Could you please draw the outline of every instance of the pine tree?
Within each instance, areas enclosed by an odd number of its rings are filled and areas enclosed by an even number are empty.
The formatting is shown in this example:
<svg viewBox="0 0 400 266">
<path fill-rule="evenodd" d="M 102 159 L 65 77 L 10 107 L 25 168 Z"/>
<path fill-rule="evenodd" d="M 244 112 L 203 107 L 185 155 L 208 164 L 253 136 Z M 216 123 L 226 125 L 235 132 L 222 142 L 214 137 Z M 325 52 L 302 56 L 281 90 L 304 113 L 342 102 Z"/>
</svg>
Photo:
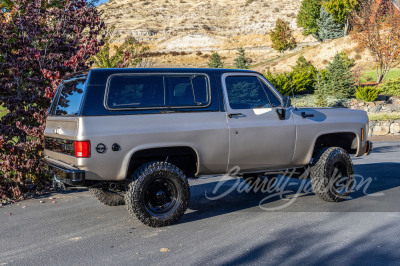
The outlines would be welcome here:
<svg viewBox="0 0 400 266">
<path fill-rule="evenodd" d="M 224 66 L 224 65 L 219 54 L 216 52 L 212 54 L 209 62 L 208 65 L 209 68 L 223 68 Z"/>
<path fill-rule="evenodd" d="M 315 86 L 315 105 L 319 107 L 326 107 L 327 105 L 327 103 L 323 88 L 323 81 L 322 76 L 319 72 L 317 75 Z"/>
<path fill-rule="evenodd" d="M 272 48 L 282 53 L 287 50 L 290 49 L 294 49 L 297 45 L 292 33 L 292 29 L 290 28 L 289 23 L 281 19 L 277 19 L 275 28 L 271 32 Z"/>
<path fill-rule="evenodd" d="M 330 95 L 340 99 L 348 98 L 354 95 L 354 77 L 352 73 L 351 69 L 347 63 L 342 59 L 342 55 L 339 53 L 337 53 L 332 61 L 327 67 L 326 79 L 323 83 L 324 89 L 326 95 Z"/>
<path fill-rule="evenodd" d="M 303 35 L 307 36 L 308 35 L 312 34 L 316 34 L 318 30 L 318 26 L 316 20 L 320 17 L 321 1 L 322 0 L 303 0 L 298 14 L 297 17 L 297 24 L 298 26 L 303 28 Z"/>
<path fill-rule="evenodd" d="M 318 71 L 314 65 L 309 61 L 308 62 L 304 56 L 300 56 L 297 61 L 295 67 L 293 67 L 292 78 L 292 83 L 294 88 L 295 86 L 295 91 L 297 92 L 308 93 L 313 93 L 314 91 L 315 82 Z"/>
<path fill-rule="evenodd" d="M 238 51 L 238 55 L 236 59 L 234 60 L 235 62 L 235 68 L 240 69 L 249 69 L 250 67 L 250 63 L 248 59 L 246 59 L 245 55 L 245 51 L 242 47 L 237 50 Z"/>
<path fill-rule="evenodd" d="M 342 24 L 336 23 L 331 14 L 327 12 L 325 8 L 321 6 L 320 17 L 317 21 L 318 29 L 317 33 L 315 37 L 320 41 L 332 39 L 336 39 L 344 36 L 344 25 Z"/>
<path fill-rule="evenodd" d="M 323 2 L 323 6 L 325 7 L 326 11 L 330 13 L 335 21 L 336 23 L 343 24 L 344 26 L 344 35 L 347 35 L 349 28 L 350 24 L 349 22 L 349 18 L 354 11 L 358 9 L 359 4 L 359 0 L 327 0 Z"/>
</svg>

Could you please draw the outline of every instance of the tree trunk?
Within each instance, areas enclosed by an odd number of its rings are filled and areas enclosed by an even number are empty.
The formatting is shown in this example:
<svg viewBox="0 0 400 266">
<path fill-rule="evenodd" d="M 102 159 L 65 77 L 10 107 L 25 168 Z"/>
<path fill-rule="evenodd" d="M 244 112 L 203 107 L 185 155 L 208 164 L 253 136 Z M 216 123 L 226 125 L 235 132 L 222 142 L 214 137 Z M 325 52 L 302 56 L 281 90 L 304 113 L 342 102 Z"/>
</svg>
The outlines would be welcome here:
<svg viewBox="0 0 400 266">
<path fill-rule="evenodd" d="M 347 36 L 348 35 L 349 25 L 349 19 L 346 19 L 345 25 L 344 36 Z"/>
</svg>

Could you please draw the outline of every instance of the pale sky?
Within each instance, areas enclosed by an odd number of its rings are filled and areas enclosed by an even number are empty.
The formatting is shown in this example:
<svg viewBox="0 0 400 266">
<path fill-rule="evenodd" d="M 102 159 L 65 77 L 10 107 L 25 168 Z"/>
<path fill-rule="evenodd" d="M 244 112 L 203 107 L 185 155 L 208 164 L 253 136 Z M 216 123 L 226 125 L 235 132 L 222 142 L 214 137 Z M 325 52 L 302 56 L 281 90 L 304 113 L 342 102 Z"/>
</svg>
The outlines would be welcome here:
<svg viewBox="0 0 400 266">
<path fill-rule="evenodd" d="M 95 5 L 99 5 L 109 1 L 110 0 L 101 0 Z"/>
</svg>

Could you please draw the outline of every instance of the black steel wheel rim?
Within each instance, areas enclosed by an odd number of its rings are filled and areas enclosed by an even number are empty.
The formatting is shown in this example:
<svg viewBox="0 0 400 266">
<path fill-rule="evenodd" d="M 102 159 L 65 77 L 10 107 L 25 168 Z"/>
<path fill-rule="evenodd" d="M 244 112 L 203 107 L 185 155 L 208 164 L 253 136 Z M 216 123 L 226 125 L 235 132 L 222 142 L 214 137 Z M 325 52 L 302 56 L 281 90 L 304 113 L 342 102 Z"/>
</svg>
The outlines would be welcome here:
<svg viewBox="0 0 400 266">
<path fill-rule="evenodd" d="M 158 178 L 151 181 L 146 187 L 144 193 L 144 203 L 148 211 L 153 215 L 161 215 L 167 213 L 176 206 L 178 197 L 178 191 L 175 184 L 171 181 L 165 178 Z"/>
</svg>

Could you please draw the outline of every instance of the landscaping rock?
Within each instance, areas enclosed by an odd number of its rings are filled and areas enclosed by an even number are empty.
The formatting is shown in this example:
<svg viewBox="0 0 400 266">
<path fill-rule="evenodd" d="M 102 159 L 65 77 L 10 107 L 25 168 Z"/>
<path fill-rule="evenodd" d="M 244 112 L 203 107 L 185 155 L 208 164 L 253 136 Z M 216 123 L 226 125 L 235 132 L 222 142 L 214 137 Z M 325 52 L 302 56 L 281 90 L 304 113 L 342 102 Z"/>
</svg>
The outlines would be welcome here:
<svg viewBox="0 0 400 266">
<path fill-rule="evenodd" d="M 373 135 L 377 136 L 381 136 L 389 134 L 390 130 L 390 123 L 388 122 L 383 122 L 373 127 Z"/>
<path fill-rule="evenodd" d="M 390 126 L 390 134 L 400 134 L 400 123 L 392 123 Z"/>
<path fill-rule="evenodd" d="M 381 111 L 382 107 L 382 105 L 378 104 L 376 105 L 374 105 L 376 106 L 372 108 L 371 107 L 370 112 L 375 113 L 377 113 Z"/>
</svg>

